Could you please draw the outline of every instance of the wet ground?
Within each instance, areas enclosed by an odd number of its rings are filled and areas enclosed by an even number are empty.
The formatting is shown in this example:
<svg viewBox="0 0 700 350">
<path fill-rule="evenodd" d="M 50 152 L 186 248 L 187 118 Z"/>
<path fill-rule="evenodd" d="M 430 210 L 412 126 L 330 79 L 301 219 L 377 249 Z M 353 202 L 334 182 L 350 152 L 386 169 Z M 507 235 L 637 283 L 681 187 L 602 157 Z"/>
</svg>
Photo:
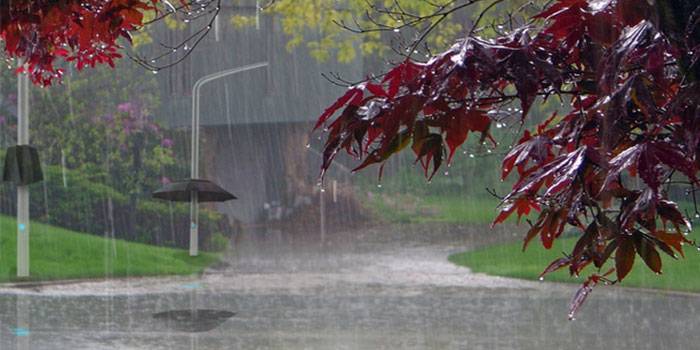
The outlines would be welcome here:
<svg viewBox="0 0 700 350">
<path fill-rule="evenodd" d="M 575 286 L 498 278 L 475 274 L 446 262 L 447 254 L 499 241 L 518 239 L 520 234 L 506 227 L 493 232 L 481 227 L 427 226 L 383 226 L 382 227 L 330 234 L 251 230 L 237 237 L 226 261 L 200 277 L 131 279 L 42 286 L 30 288 L 0 288 L 0 349 L 602 349 L 700 349 L 699 325 L 700 297 L 693 295 L 631 290 L 617 287 L 597 288 L 576 321 L 566 321 L 566 308 Z M 202 309 L 232 311 L 234 315 L 212 330 L 193 332 L 155 318 L 152 314 L 181 309 L 188 310 Z"/>
</svg>

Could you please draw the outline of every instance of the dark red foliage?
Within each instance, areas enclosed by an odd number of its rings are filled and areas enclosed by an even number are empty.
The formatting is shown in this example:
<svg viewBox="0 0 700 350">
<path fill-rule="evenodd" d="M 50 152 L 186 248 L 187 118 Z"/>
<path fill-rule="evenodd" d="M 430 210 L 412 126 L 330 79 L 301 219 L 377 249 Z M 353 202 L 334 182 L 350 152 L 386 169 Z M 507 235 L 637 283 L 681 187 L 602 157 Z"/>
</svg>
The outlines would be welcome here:
<svg viewBox="0 0 700 350">
<path fill-rule="evenodd" d="M 119 52 L 121 48 L 117 41 L 121 36 L 130 42 L 130 32 L 143 26 L 145 12 L 156 11 L 157 0 L 16 0 L 0 2 L 0 38 L 3 42 L 6 56 L 10 58 L 17 58 L 21 64 L 26 63 L 32 82 L 47 86 L 55 79 L 60 79 L 64 69 L 54 67 L 58 59 L 73 62 L 78 69 L 88 66 L 93 67 L 98 64 L 107 64 L 114 67 L 114 60 L 122 56 Z"/>
<path fill-rule="evenodd" d="M 540 213 L 525 236 L 524 246 L 539 235 L 544 248 L 549 248 L 568 226 L 582 233 L 571 253 L 555 261 L 542 274 L 568 266 L 571 275 L 577 275 L 590 265 L 597 270 L 583 285 L 571 303 L 571 318 L 595 285 L 613 271 L 600 275 L 604 264 L 613 256 L 617 280 L 621 282 L 630 271 L 637 255 L 655 273 L 663 272 L 659 251 L 676 258 L 684 243 L 691 243 L 684 236 L 691 223 L 668 197 L 666 183 L 683 181 L 694 189 L 698 184 L 700 131 L 700 5 L 690 0 L 658 0 L 654 6 L 645 1 L 618 0 L 555 0 L 527 26 L 495 38 L 466 37 L 425 64 L 408 60 L 393 68 L 382 81 L 369 81 L 353 87 L 322 115 L 317 126 L 327 125 L 328 134 L 323 165 L 324 172 L 341 149 L 362 160 L 358 169 L 383 161 L 410 144 L 428 177 L 434 175 L 446 157 L 449 163 L 456 149 L 465 142 L 470 131 L 482 134 L 481 141 L 491 139 L 489 111 L 504 108 L 515 101 L 520 102 L 523 120 L 538 97 L 558 96 L 571 104 L 524 134 L 503 160 L 503 178 L 513 173 L 518 176 L 494 223 L 503 222 L 510 214 L 527 215 L 534 209 Z"/>
</svg>

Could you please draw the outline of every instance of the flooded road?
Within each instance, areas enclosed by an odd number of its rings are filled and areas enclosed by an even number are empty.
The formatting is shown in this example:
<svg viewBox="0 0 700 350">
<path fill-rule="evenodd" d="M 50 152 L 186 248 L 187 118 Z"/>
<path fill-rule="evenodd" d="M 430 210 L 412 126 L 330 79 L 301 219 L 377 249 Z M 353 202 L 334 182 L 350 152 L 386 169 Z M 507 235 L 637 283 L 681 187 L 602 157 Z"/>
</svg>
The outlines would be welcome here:
<svg viewBox="0 0 700 350">
<path fill-rule="evenodd" d="M 249 231 L 236 238 L 232 249 L 223 263 L 199 277 L 131 279 L 46 286 L 20 289 L 0 288 L 0 345 L 2 349 L 564 349 L 626 348 L 631 349 L 696 349 L 700 340 L 698 333 L 700 300 L 699 296 L 607 287 L 597 288 L 575 322 L 566 321 L 566 308 L 576 286 L 523 281 L 473 274 L 446 261 L 447 254 L 494 242 L 516 239 L 521 235 L 506 228 L 491 232 L 479 227 L 433 226 L 412 225 L 375 228 L 325 235 L 272 231 Z M 230 311 L 236 313 L 212 331 L 189 332 L 153 318 L 152 314 L 177 309 L 209 309 Z"/>
</svg>

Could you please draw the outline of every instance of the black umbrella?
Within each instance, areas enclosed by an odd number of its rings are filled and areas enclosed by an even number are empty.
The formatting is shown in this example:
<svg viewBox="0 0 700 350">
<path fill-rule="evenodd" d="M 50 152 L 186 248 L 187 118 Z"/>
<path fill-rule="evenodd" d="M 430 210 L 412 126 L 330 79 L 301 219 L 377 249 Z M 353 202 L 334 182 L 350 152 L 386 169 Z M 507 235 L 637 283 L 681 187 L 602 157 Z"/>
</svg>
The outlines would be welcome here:
<svg viewBox="0 0 700 350">
<path fill-rule="evenodd" d="M 152 194 L 154 198 L 172 201 L 188 202 L 192 200 L 192 193 L 197 192 L 197 202 L 222 202 L 238 198 L 211 181 L 200 179 L 187 179 L 189 180 L 179 181 L 167 184 L 163 187 Z"/>
</svg>

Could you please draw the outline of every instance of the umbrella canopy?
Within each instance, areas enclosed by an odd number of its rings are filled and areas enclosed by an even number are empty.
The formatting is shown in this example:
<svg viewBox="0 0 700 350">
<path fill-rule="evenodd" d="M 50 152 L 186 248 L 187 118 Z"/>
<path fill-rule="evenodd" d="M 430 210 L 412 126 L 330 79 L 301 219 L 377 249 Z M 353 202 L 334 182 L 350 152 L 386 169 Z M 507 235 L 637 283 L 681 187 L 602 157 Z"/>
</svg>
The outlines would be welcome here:
<svg viewBox="0 0 700 350">
<path fill-rule="evenodd" d="M 187 179 L 189 180 L 180 181 L 167 184 L 162 188 L 153 192 L 152 197 L 170 201 L 176 201 L 187 202 L 192 200 L 192 192 L 198 192 L 197 200 L 200 202 L 222 202 L 238 198 L 211 181 L 201 179 Z"/>
</svg>

